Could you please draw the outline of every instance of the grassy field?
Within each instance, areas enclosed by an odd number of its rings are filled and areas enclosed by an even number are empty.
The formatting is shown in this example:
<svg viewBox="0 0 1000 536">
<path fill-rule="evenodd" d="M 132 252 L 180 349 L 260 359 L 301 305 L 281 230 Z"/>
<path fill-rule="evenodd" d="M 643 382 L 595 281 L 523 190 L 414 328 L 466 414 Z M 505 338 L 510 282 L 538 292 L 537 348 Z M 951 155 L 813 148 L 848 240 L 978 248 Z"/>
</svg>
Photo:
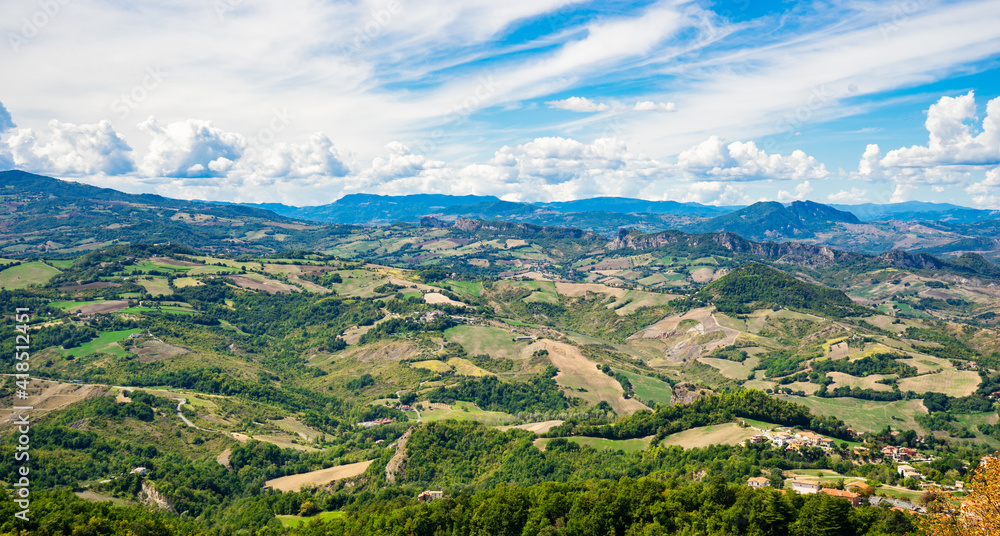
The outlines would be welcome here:
<svg viewBox="0 0 1000 536">
<path fill-rule="evenodd" d="M 170 287 L 166 278 L 159 277 L 155 277 L 150 280 L 142 279 L 137 282 L 144 287 L 149 294 L 155 297 L 158 296 L 165 296 L 173 294 L 173 291 Z"/>
<path fill-rule="evenodd" d="M 507 413 L 484 410 L 472 403 L 459 401 L 452 405 L 433 403 L 423 403 L 427 409 L 419 411 L 424 422 L 431 422 L 449 419 L 481 422 L 488 425 L 503 425 L 515 419 Z"/>
<path fill-rule="evenodd" d="M 727 424 L 715 425 L 695 428 L 669 435 L 663 441 L 662 445 L 676 445 L 685 448 L 698 448 L 716 444 L 735 445 L 759 433 L 751 428 L 742 428 L 733 422 Z"/>
<path fill-rule="evenodd" d="M 467 376 L 485 376 L 492 375 L 494 374 L 477 366 L 465 359 L 461 358 L 452 358 L 447 361 L 448 365 L 454 368 L 456 374 Z"/>
<path fill-rule="evenodd" d="M 288 515 L 277 515 L 276 517 L 281 523 L 284 528 L 294 528 L 312 521 L 317 520 L 326 521 L 326 520 L 342 518 L 346 515 L 341 511 L 332 511 L 330 512 L 322 512 L 313 516 L 307 517 Z"/>
<path fill-rule="evenodd" d="M 450 371 L 452 369 L 450 365 L 440 360 L 425 360 L 411 363 L 411 367 L 429 370 L 433 372 L 441 373 Z"/>
<path fill-rule="evenodd" d="M 648 448 L 652 440 L 652 436 L 649 437 L 624 440 L 611 440 L 602 438 L 582 437 L 570 437 L 565 439 L 583 446 L 587 446 L 595 449 L 599 451 L 610 450 L 620 450 L 626 452 L 640 452 Z M 534 445 L 543 451 L 550 439 L 541 438 L 534 441 Z"/>
<path fill-rule="evenodd" d="M 669 405 L 671 400 L 672 392 L 669 384 L 658 379 L 627 372 L 625 374 L 629 379 L 632 384 L 636 397 L 648 405 L 659 403 L 665 405 Z"/>
<path fill-rule="evenodd" d="M 134 333 L 142 333 L 141 329 L 126 330 L 107 332 L 103 332 L 94 340 L 75 348 L 63 351 L 64 355 L 68 356 L 79 357 L 96 353 L 102 353 L 109 354 L 119 357 L 124 357 L 128 355 L 126 350 L 121 347 L 117 343 L 127 338 Z"/>
<path fill-rule="evenodd" d="M 513 335 L 505 330 L 493 327 L 461 325 L 447 329 L 444 333 L 447 340 L 461 345 L 469 355 L 487 354 L 495 358 L 520 358 L 523 345 L 512 341 Z"/>
<path fill-rule="evenodd" d="M 977 372 L 971 371 L 959 371 L 954 369 L 946 370 L 939 373 L 913 377 L 899 380 L 899 386 L 902 391 L 912 390 L 918 393 L 931 392 L 937 392 L 956 397 L 968 396 L 976 390 L 980 382 L 980 378 Z"/>
<path fill-rule="evenodd" d="M 61 272 L 57 269 L 42 262 L 29 262 L 7 268 L 0 272 L 0 289 L 4 289 L 13 290 L 26 288 L 31 285 L 44 285 L 53 277 Z"/>
<path fill-rule="evenodd" d="M 909 400 L 890 402 L 868 401 L 851 398 L 828 398 L 794 397 L 787 400 L 809 407 L 813 412 L 821 415 L 834 416 L 843 420 L 851 427 L 859 432 L 869 432 L 878 431 L 890 424 L 895 429 L 911 429 L 923 433 L 922 429 L 916 422 L 913 416 L 919 413 L 926 413 L 921 400 Z"/>
<path fill-rule="evenodd" d="M 725 359 L 701 357 L 697 360 L 716 369 L 724 376 L 731 379 L 742 380 L 749 378 L 757 367 L 759 365 L 760 359 L 756 357 L 752 357 L 748 358 L 742 362 L 737 362 Z"/>
</svg>

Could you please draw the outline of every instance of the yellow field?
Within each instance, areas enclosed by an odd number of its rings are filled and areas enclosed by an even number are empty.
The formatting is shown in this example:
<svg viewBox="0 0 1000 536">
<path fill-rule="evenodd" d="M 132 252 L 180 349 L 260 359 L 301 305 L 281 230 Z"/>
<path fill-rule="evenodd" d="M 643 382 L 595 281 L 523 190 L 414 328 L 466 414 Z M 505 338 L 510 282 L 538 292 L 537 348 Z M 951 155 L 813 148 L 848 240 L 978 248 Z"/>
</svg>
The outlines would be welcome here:
<svg viewBox="0 0 1000 536">
<path fill-rule="evenodd" d="M 685 448 L 698 448 L 717 444 L 734 445 L 750 438 L 758 432 L 752 428 L 742 428 L 733 422 L 727 424 L 715 425 L 695 428 L 667 436 L 663 441 L 662 445 L 676 445 Z"/>
<path fill-rule="evenodd" d="M 334 467 L 301 474 L 282 477 L 267 481 L 264 486 L 287 492 L 297 491 L 305 485 L 321 486 L 334 481 L 354 477 L 364 473 L 374 460 Z"/>
<path fill-rule="evenodd" d="M 934 374 L 930 374 L 899 380 L 899 387 L 904 392 L 910 390 L 918 393 L 931 392 L 937 392 L 956 397 L 970 396 L 976 390 L 980 382 L 980 378 L 977 372 L 971 371 L 960 371 L 952 369 Z"/>
</svg>

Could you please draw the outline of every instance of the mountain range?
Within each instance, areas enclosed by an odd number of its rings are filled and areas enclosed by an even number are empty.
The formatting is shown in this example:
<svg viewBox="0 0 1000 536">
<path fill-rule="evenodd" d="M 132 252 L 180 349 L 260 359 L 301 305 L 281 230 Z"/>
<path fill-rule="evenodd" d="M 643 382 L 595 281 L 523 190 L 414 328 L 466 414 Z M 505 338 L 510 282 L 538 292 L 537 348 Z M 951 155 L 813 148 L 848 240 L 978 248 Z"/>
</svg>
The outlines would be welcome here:
<svg viewBox="0 0 1000 536">
<path fill-rule="evenodd" d="M 403 196 L 352 194 L 323 206 L 297 207 L 274 203 L 244 204 L 181 200 L 148 194 L 132 194 L 15 171 L 0 172 L 0 248 L 9 253 L 72 253 L 120 241 L 161 243 L 182 240 L 192 246 L 239 252 L 268 251 L 293 248 L 319 249 L 352 226 L 380 226 L 398 223 L 448 226 L 460 219 L 518 222 L 591 231 L 612 239 L 624 228 L 650 233 L 673 229 L 690 233 L 734 233 L 751 241 L 797 242 L 871 254 L 897 250 L 954 257 L 970 251 L 993 259 L 1000 255 L 1000 211 L 979 210 L 947 204 L 914 202 L 879 205 L 829 205 L 808 201 L 755 203 L 749 206 L 714 207 L 700 204 L 604 197 L 563 202 L 529 203 L 506 201 L 491 196 L 422 194 Z"/>
</svg>

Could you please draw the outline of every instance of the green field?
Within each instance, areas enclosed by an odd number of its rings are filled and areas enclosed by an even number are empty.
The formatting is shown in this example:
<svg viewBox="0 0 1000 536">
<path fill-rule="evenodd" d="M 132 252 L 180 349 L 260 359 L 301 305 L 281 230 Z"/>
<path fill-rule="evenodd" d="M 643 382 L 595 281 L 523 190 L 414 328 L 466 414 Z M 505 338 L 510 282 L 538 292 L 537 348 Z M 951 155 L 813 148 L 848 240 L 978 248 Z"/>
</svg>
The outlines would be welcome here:
<svg viewBox="0 0 1000 536">
<path fill-rule="evenodd" d="M 7 268 L 0 272 L 0 289 L 6 289 L 10 290 L 23 289 L 31 285 L 44 285 L 57 274 L 61 273 L 60 270 L 41 262 L 29 262 Z"/>
<path fill-rule="evenodd" d="M 521 354 L 522 344 L 516 343 L 511 339 L 515 336 L 503 329 L 481 326 L 460 325 L 448 329 L 444 333 L 447 340 L 461 345 L 469 355 L 487 354 L 495 358 L 519 358 Z"/>
<path fill-rule="evenodd" d="M 641 400 L 647 405 L 651 407 L 658 403 L 664 405 L 669 405 L 671 401 L 672 391 L 669 384 L 658 379 L 627 372 L 619 371 L 615 373 L 624 373 L 632 384 L 637 399 Z"/>
<path fill-rule="evenodd" d="M 515 419 L 512 415 L 502 412 L 484 410 L 472 403 L 458 401 L 451 405 L 441 404 L 426 404 L 430 408 L 419 411 L 423 422 L 431 422 L 449 419 L 464 421 L 477 421 L 489 425 L 504 425 Z"/>
<path fill-rule="evenodd" d="M 817 414 L 837 417 L 841 419 L 858 432 L 876 432 L 889 425 L 896 429 L 911 429 L 923 434 L 922 428 L 915 422 L 913 415 L 926 412 L 921 400 L 907 400 L 891 402 L 869 401 L 851 398 L 831 398 L 791 397 L 789 401 L 804 405 Z"/>
<path fill-rule="evenodd" d="M 341 511 L 331 511 L 329 512 L 322 512 L 313 516 L 307 517 L 288 515 L 276 515 L 277 519 L 281 522 L 282 526 L 286 528 L 293 528 L 317 520 L 325 521 L 332 519 L 343 518 L 346 514 Z"/>
<path fill-rule="evenodd" d="M 610 450 L 618 450 L 626 452 L 640 452 L 645 450 L 649 447 L 652 437 L 622 440 L 613 440 L 601 438 L 583 437 L 569 437 L 565 439 L 580 445 L 593 448 L 599 451 Z M 546 446 L 550 439 L 541 438 L 535 441 L 535 445 L 542 449 Z"/>
<path fill-rule="evenodd" d="M 103 332 L 94 340 L 75 348 L 63 350 L 64 355 L 68 356 L 72 356 L 76 358 L 97 353 L 111 354 L 117 357 L 124 357 L 128 355 L 127 351 L 117 344 L 133 333 L 142 333 L 141 329 L 126 330 L 107 332 Z"/>
</svg>

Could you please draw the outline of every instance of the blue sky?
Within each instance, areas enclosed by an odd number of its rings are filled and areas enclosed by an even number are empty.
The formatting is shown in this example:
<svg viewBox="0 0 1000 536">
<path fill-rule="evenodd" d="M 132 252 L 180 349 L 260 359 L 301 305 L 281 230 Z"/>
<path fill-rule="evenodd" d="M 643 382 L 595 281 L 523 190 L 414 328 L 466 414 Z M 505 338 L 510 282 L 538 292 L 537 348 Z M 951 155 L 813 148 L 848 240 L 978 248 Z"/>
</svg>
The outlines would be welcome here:
<svg viewBox="0 0 1000 536">
<path fill-rule="evenodd" d="M 0 85 L 0 168 L 15 168 L 135 192 L 153 192 L 177 197 L 305 205 L 326 203 L 353 192 L 488 194 L 513 200 L 546 201 L 608 195 L 725 204 L 806 199 L 830 203 L 934 201 L 1000 209 L 1000 3 L 994 1 L 932 2 L 926 0 L 793 2 L 605 1 L 544 0 L 464 1 L 179 0 L 170 2 L 97 0 L 11 0 L 0 5 L 0 66 L 10 74 Z"/>
</svg>

